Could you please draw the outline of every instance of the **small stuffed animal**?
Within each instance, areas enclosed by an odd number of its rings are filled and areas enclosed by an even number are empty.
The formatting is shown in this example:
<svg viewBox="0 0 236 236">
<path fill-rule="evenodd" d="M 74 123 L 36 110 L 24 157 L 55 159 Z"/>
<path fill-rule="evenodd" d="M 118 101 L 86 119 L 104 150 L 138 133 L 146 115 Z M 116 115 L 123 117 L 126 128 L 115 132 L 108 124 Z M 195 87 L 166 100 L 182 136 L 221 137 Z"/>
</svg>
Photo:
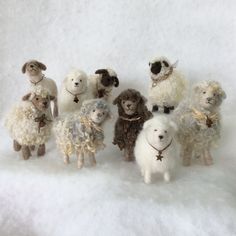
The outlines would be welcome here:
<svg viewBox="0 0 236 236">
<path fill-rule="evenodd" d="M 174 136 L 177 128 L 175 124 L 171 121 L 165 117 L 159 116 L 161 117 L 154 117 L 144 123 L 143 128 L 138 137 L 136 141 L 134 152 L 135 154 L 136 161 L 140 168 L 142 176 L 144 177 L 144 182 L 148 184 L 151 183 L 151 175 L 154 173 L 159 173 L 163 174 L 164 180 L 169 182 L 171 175 L 171 170 L 175 167 L 176 151 Z"/>
<path fill-rule="evenodd" d="M 19 151 L 22 150 L 23 159 L 27 160 L 31 155 L 31 150 L 34 150 L 36 145 L 38 148 L 37 155 L 42 157 L 45 153 L 45 144 L 48 140 L 50 138 L 52 125 L 52 118 L 50 106 L 50 101 L 54 99 L 47 90 L 39 86 L 38 86 L 32 90 L 32 92 L 24 96 L 22 101 L 12 109 L 8 115 L 7 115 L 5 124 L 10 134 L 13 139 L 13 146 L 15 151 Z"/>
<path fill-rule="evenodd" d="M 177 133 L 178 140 L 181 145 L 181 156 L 183 160 L 183 165 L 188 167 L 191 163 L 191 158 L 193 154 L 197 157 L 201 157 L 205 164 L 205 165 L 209 165 L 213 164 L 212 157 L 210 151 L 211 148 L 216 142 L 220 137 L 221 123 L 220 111 L 219 109 L 222 102 L 226 97 L 226 95 L 221 86 L 217 81 L 202 81 L 194 86 L 192 92 L 192 96 L 181 103 L 174 113 L 174 118 L 178 125 L 179 129 Z"/>
<path fill-rule="evenodd" d="M 64 157 L 64 162 L 68 165 L 70 157 L 74 152 L 77 156 L 78 160 L 78 169 L 82 168 L 84 165 L 84 159 L 88 157 L 92 165 L 96 165 L 95 154 L 99 150 L 104 148 L 103 139 L 104 141 L 104 134 L 102 126 L 105 121 L 110 117 L 110 110 L 107 104 L 104 100 L 100 99 L 93 99 L 84 101 L 80 111 L 75 113 L 67 114 L 64 118 L 60 118 L 55 124 L 54 129 L 56 137 L 57 146 L 62 153 Z"/>
<path fill-rule="evenodd" d="M 94 98 L 103 98 L 107 100 L 111 97 L 111 94 L 113 87 L 118 87 L 119 85 L 119 81 L 117 77 L 117 75 L 115 71 L 111 69 L 97 69 L 99 70 L 95 71 L 95 75 L 91 75 L 89 78 L 89 84 L 92 94 Z"/>
<path fill-rule="evenodd" d="M 76 70 L 72 71 L 68 74 L 63 82 L 59 95 L 59 111 L 62 113 L 74 112 L 79 111 L 82 105 L 83 101 L 88 99 L 92 97 L 89 94 L 87 83 L 87 77 L 86 73 L 81 70 Z"/>
<path fill-rule="evenodd" d="M 146 100 L 139 92 L 133 89 L 127 89 L 120 94 L 113 102 L 114 105 L 117 105 L 119 117 L 118 118 L 115 125 L 114 137 L 113 144 L 119 146 L 120 150 L 124 150 L 124 161 L 134 161 L 134 152 L 133 154 L 136 139 L 145 121 L 152 117 L 152 113 L 148 110 L 145 104 Z"/>
<path fill-rule="evenodd" d="M 32 89 L 39 86 L 44 88 L 48 90 L 50 94 L 50 96 L 54 97 L 53 104 L 54 102 L 53 112 L 53 116 L 56 117 L 58 116 L 58 110 L 57 97 L 57 93 L 58 93 L 56 84 L 52 79 L 45 77 L 45 75 L 41 72 L 44 71 L 48 68 L 43 63 L 36 60 L 30 60 L 23 65 L 22 69 L 22 73 L 26 73 L 29 77 L 29 80 L 31 84 Z"/>
<path fill-rule="evenodd" d="M 149 103 L 151 104 L 152 110 L 154 112 L 163 110 L 167 115 L 176 108 L 179 103 L 184 97 L 186 92 L 187 84 L 182 74 L 175 69 L 177 63 L 171 65 L 167 58 L 163 57 L 159 57 L 161 58 L 156 58 L 149 63 L 151 80 L 150 82 L 148 96 Z"/>
</svg>

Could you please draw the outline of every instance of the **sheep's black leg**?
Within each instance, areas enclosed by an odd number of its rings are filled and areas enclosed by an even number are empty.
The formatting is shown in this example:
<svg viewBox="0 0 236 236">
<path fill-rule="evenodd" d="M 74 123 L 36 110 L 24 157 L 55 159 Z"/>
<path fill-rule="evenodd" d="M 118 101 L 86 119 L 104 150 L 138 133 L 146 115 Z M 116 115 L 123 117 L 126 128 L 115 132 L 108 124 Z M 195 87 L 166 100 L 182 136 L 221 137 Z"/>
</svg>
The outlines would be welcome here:
<svg viewBox="0 0 236 236">
<path fill-rule="evenodd" d="M 40 144 L 38 148 L 37 155 L 39 156 L 43 156 L 45 153 L 45 144 Z"/>
<path fill-rule="evenodd" d="M 152 112 L 157 112 L 159 109 L 160 108 L 156 105 L 155 104 L 152 108 Z"/>
<path fill-rule="evenodd" d="M 170 108 L 165 106 L 164 107 L 164 112 L 165 114 L 169 114 L 170 112 Z"/>
<path fill-rule="evenodd" d="M 15 151 L 20 151 L 21 149 L 21 145 L 15 140 L 13 140 L 13 147 Z"/>
</svg>

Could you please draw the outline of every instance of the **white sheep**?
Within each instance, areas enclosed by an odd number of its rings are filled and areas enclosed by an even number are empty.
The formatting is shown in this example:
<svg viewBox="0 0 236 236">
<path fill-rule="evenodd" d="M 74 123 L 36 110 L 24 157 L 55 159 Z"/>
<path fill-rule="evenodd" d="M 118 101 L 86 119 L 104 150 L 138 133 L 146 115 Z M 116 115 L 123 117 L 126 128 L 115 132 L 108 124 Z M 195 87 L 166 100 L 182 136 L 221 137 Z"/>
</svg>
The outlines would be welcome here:
<svg viewBox="0 0 236 236">
<path fill-rule="evenodd" d="M 32 92 L 24 96 L 22 101 L 12 109 L 9 113 L 6 118 L 5 125 L 8 130 L 13 141 L 13 147 L 16 152 L 22 150 L 22 156 L 26 161 L 31 156 L 31 152 L 37 144 L 38 148 L 37 156 L 43 156 L 45 153 L 45 144 L 48 140 L 51 134 L 52 122 L 52 118 L 50 106 L 50 101 L 54 99 L 49 92 L 41 87 L 36 87 Z"/>
<path fill-rule="evenodd" d="M 184 77 L 180 72 L 175 69 L 177 63 L 171 65 L 167 58 L 163 57 L 159 57 L 161 58 L 156 58 L 150 62 L 149 61 L 150 73 L 151 79 L 149 87 L 148 96 L 149 103 L 153 112 L 155 112 L 163 110 L 167 115 L 172 110 L 173 110 L 177 107 L 179 103 L 185 96 L 187 87 L 187 83 Z"/>
<path fill-rule="evenodd" d="M 215 81 L 202 81 L 194 86 L 192 92 L 192 96 L 181 103 L 174 113 L 174 119 L 178 126 L 178 130 L 177 134 L 178 140 L 181 145 L 181 156 L 183 160 L 183 166 L 189 166 L 191 162 L 191 158 L 193 154 L 197 157 L 201 157 L 206 165 L 211 165 L 213 162 L 212 157 L 210 151 L 211 147 L 216 144 L 216 141 L 220 138 L 221 122 L 220 111 L 219 109 L 222 102 L 226 97 L 225 93 L 222 89 L 219 83 Z"/>
<path fill-rule="evenodd" d="M 54 129 L 57 145 L 59 149 L 62 153 L 64 157 L 64 162 L 68 165 L 70 156 L 74 153 L 78 156 L 78 169 L 82 168 L 84 164 L 84 157 L 89 156 L 92 165 L 96 165 L 95 154 L 96 152 L 104 147 L 103 141 L 104 137 L 103 130 L 101 126 L 104 122 L 110 115 L 110 111 L 106 102 L 102 99 L 92 99 L 83 102 L 80 112 L 72 113 L 68 114 L 64 117 L 59 119 L 55 122 Z"/>
</svg>

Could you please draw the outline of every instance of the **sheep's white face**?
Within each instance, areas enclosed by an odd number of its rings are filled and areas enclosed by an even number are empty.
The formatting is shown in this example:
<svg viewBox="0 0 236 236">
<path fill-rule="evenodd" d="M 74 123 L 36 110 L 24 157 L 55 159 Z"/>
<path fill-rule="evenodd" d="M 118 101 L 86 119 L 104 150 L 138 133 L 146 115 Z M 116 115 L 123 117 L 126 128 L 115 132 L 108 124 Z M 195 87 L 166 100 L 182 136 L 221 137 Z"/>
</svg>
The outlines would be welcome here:
<svg viewBox="0 0 236 236">
<path fill-rule="evenodd" d="M 149 123 L 150 124 L 146 127 L 144 129 L 145 134 L 146 138 L 150 144 L 159 149 L 161 149 L 165 147 L 170 143 L 172 138 L 174 134 L 174 129 L 169 122 L 154 122 L 156 121 Z"/>
<path fill-rule="evenodd" d="M 205 86 L 198 90 L 198 93 L 200 94 L 196 94 L 196 98 L 195 98 L 201 107 L 208 110 L 212 110 L 220 106 L 222 102 L 223 98 L 225 98 L 225 96 L 224 91 L 222 95 L 222 92 L 220 90 L 210 86 Z"/>
<path fill-rule="evenodd" d="M 78 75 L 68 76 L 66 79 L 65 86 L 66 84 L 66 89 L 71 92 L 75 94 L 84 93 L 87 87 L 87 77 L 85 75 L 81 74 L 76 74 Z"/>
<path fill-rule="evenodd" d="M 105 121 L 106 117 L 108 116 L 108 112 L 104 109 L 100 108 L 95 108 L 91 110 L 90 115 L 91 120 L 95 123 L 100 124 L 104 121 Z"/>
</svg>

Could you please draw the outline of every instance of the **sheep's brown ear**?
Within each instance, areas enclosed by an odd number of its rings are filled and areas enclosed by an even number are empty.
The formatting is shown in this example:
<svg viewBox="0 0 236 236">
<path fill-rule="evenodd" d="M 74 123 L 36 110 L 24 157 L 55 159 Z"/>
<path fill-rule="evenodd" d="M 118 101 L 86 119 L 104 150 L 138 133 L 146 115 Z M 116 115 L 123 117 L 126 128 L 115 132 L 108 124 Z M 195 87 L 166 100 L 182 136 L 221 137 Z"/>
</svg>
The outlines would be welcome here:
<svg viewBox="0 0 236 236">
<path fill-rule="evenodd" d="M 46 65 L 38 61 L 36 61 L 40 69 L 45 71 L 47 69 Z"/>
<path fill-rule="evenodd" d="M 226 99 L 227 96 L 226 95 L 225 91 L 223 89 L 222 91 L 222 98 L 225 99 Z"/>
<path fill-rule="evenodd" d="M 151 66 L 151 62 L 149 62 L 149 66 Z"/>
<path fill-rule="evenodd" d="M 30 100 L 29 99 L 31 95 L 31 93 L 29 93 L 25 95 L 22 97 L 23 102 L 24 101 Z"/>
<path fill-rule="evenodd" d="M 52 100 L 50 101 L 55 100 L 55 96 L 49 95 L 49 100 Z"/>
<path fill-rule="evenodd" d="M 114 76 L 112 77 L 114 82 L 114 86 L 117 87 L 119 86 L 119 79 L 116 77 Z"/>
<path fill-rule="evenodd" d="M 118 104 L 120 100 L 120 96 L 119 96 L 115 98 L 113 102 L 113 105 L 117 105 Z"/>
<path fill-rule="evenodd" d="M 103 74 L 107 75 L 108 73 L 109 72 L 105 69 L 99 69 L 95 71 L 95 74 Z"/>
<path fill-rule="evenodd" d="M 22 73 L 24 74 L 26 71 L 27 61 L 22 67 Z"/>
</svg>

